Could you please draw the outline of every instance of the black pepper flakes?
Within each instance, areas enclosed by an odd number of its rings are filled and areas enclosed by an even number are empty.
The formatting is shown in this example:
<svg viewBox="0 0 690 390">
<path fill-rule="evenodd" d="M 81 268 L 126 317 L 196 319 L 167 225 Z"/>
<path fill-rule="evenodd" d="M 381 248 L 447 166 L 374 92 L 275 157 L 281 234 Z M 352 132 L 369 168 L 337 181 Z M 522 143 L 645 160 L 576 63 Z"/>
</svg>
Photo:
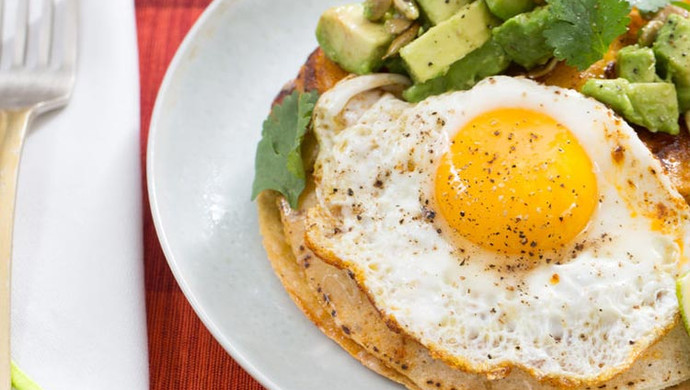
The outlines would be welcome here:
<svg viewBox="0 0 690 390">
<path fill-rule="evenodd" d="M 436 216 L 436 212 L 426 207 L 423 207 L 422 210 L 422 214 L 425 219 L 431 222 L 433 222 Z"/>
</svg>

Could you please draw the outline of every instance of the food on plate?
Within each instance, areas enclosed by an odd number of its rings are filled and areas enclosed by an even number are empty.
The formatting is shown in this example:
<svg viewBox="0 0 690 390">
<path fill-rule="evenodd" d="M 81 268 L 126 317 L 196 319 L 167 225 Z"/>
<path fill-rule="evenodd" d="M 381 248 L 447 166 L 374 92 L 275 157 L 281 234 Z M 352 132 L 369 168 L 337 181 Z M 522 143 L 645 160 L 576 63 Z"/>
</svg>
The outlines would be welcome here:
<svg viewBox="0 0 690 390">
<path fill-rule="evenodd" d="M 684 24 L 689 19 L 683 6 L 637 1 L 634 9 L 626 1 L 443 1 L 388 1 L 368 0 L 364 3 L 339 7 L 324 12 L 317 31 L 320 46 L 276 100 L 257 151 L 254 196 L 258 197 L 261 230 L 270 261 L 292 299 L 320 329 L 366 366 L 411 389 L 508 389 L 605 388 L 662 389 L 690 379 L 690 339 L 681 322 L 690 286 L 683 276 L 690 266 L 690 134 L 684 121 L 685 56 Z M 580 22 L 583 17 L 609 23 L 604 28 Z M 578 33 L 582 42 L 573 42 L 573 33 L 584 26 L 592 30 Z"/>
<path fill-rule="evenodd" d="M 612 376 L 674 324 L 678 302 L 673 291 L 682 242 L 690 231 L 688 206 L 662 175 L 659 164 L 625 123 L 610 116 L 605 106 L 565 89 L 541 86 L 532 81 L 504 77 L 488 78 L 468 92 L 449 93 L 413 106 L 389 95 L 358 93 L 378 76 L 363 76 L 339 84 L 322 96 L 315 108 L 313 129 L 321 147 L 314 169 L 318 205 L 308 211 L 306 243 L 320 258 L 353 272 L 357 280 L 384 317 L 451 364 L 472 372 L 494 372 L 508 366 L 519 366 L 541 378 L 553 377 L 578 383 Z M 341 118 L 342 102 L 349 102 Z M 660 215 L 659 206 L 669 210 Z M 612 152 L 623 149 L 622 157 Z"/>
<path fill-rule="evenodd" d="M 383 57 L 395 36 L 388 31 L 383 23 L 369 23 L 366 19 L 364 13 L 364 6 L 360 4 L 352 4 L 341 7 L 328 9 L 323 15 L 316 31 L 316 35 L 324 50 L 346 71 L 360 74 L 369 73 L 379 68 L 383 62 Z M 355 28 L 348 28 L 351 26 L 358 26 Z"/>
<path fill-rule="evenodd" d="M 441 23 L 431 28 L 427 32 L 408 44 L 400 50 L 400 56 L 409 71 L 411 77 L 417 82 L 423 82 L 442 75 L 446 73 L 451 65 L 484 44 L 491 39 L 491 28 L 499 22 L 490 12 L 483 1 L 473 2 L 462 8 L 455 14 Z"/>
<path fill-rule="evenodd" d="M 653 132 L 663 132 L 674 135 L 678 134 L 680 130 L 677 119 L 679 115 L 679 110 L 676 89 L 673 84 L 662 82 L 630 82 L 624 78 L 615 79 L 591 79 L 583 86 L 581 92 L 598 100 L 605 103 L 625 118 L 628 122 L 642 126 Z"/>
</svg>

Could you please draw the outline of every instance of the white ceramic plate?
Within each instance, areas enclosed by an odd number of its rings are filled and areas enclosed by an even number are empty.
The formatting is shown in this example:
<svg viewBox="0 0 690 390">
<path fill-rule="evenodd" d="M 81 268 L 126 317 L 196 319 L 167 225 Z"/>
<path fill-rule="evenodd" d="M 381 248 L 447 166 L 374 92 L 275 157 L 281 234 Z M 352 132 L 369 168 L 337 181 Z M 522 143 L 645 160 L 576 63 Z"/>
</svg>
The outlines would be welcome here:
<svg viewBox="0 0 690 390">
<path fill-rule="evenodd" d="M 240 364 L 269 389 L 321 390 L 327 385 L 329 390 L 362 389 L 401 389 L 398 385 L 380 377 L 362 366 L 320 332 L 293 304 L 271 269 L 258 232 L 256 206 L 250 201 L 255 146 L 259 141 L 262 122 L 267 115 L 272 101 L 284 83 L 293 78 L 308 55 L 316 46 L 314 31 L 319 15 L 327 8 L 344 1 L 304 0 L 216 0 L 206 11 L 186 38 L 168 71 L 156 103 L 148 143 L 148 188 L 155 225 L 166 256 L 179 284 L 199 316 L 218 341 Z"/>
</svg>

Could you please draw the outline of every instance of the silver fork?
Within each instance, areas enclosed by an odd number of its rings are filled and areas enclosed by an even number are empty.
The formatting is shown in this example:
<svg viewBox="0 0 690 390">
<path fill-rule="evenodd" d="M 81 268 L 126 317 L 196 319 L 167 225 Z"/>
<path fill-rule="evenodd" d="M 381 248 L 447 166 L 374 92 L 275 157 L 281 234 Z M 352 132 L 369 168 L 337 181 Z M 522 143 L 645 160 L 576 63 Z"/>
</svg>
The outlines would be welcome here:
<svg viewBox="0 0 690 390">
<path fill-rule="evenodd" d="M 28 125 L 36 116 L 66 105 L 73 89 L 77 51 L 78 0 L 17 0 L 12 4 L 7 0 L 0 0 L 0 35 L 2 39 L 0 58 L 0 390 L 11 390 L 10 365 L 10 295 L 12 235 L 17 178 L 22 147 Z M 15 21 L 15 28 L 2 28 L 2 20 Z M 13 8 L 9 5 L 15 5 L 16 14 L 7 12 Z M 40 17 L 30 18 L 39 11 Z M 4 34 L 8 30 L 14 30 Z"/>
</svg>

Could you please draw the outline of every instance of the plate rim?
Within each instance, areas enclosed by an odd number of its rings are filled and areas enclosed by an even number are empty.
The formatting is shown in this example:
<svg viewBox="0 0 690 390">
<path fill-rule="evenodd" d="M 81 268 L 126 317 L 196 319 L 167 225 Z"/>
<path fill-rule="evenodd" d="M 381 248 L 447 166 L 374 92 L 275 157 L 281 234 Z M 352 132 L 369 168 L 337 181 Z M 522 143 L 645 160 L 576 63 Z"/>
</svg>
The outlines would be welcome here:
<svg viewBox="0 0 690 390">
<path fill-rule="evenodd" d="M 167 262 L 178 285 L 197 316 L 213 337 L 233 359 L 247 372 L 264 387 L 273 390 L 283 390 L 253 364 L 225 338 L 220 330 L 198 302 L 191 288 L 180 271 L 163 226 L 156 191 L 157 184 L 152 173 L 155 168 L 156 144 L 155 140 L 161 131 L 159 123 L 163 114 L 163 101 L 174 83 L 174 77 L 180 67 L 184 62 L 184 58 L 191 48 L 202 30 L 221 9 L 221 5 L 232 6 L 241 0 L 212 0 L 187 33 L 177 49 L 167 68 L 162 82 L 157 93 L 149 125 L 149 131 L 147 137 L 147 144 L 145 158 L 147 193 L 155 231 Z"/>
</svg>

